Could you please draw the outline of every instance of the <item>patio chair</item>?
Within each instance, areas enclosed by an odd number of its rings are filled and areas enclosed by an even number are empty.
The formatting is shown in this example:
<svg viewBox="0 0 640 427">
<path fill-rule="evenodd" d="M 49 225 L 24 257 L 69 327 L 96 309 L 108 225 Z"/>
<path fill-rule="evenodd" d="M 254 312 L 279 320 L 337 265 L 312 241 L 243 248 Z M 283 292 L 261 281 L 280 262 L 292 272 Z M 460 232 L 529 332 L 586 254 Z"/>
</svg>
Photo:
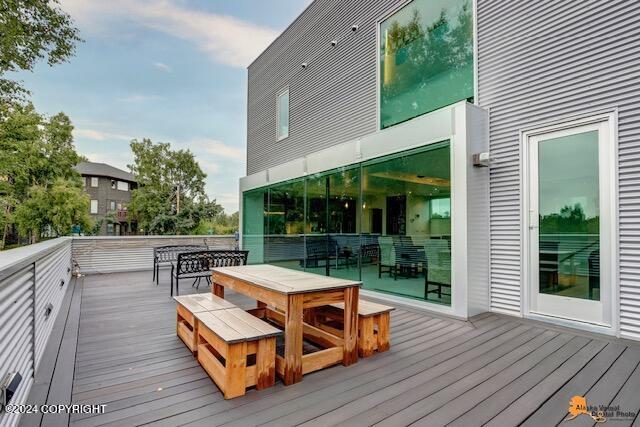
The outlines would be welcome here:
<svg viewBox="0 0 640 427">
<path fill-rule="evenodd" d="M 177 260 L 178 254 L 184 252 L 205 250 L 209 248 L 205 245 L 167 245 L 167 246 L 154 247 L 153 264 L 153 279 L 158 286 L 159 282 L 159 269 L 161 264 L 169 265 Z"/>
<path fill-rule="evenodd" d="M 380 253 L 378 265 L 378 278 L 381 278 L 382 273 L 388 272 L 390 276 L 395 275 L 396 261 L 396 254 L 394 245 L 392 237 L 386 236 L 382 236 L 378 238 L 379 252 Z M 383 271 L 384 268 L 387 271 Z"/>
<path fill-rule="evenodd" d="M 179 295 L 179 280 L 182 278 L 193 278 L 197 279 L 202 277 L 209 278 L 212 273 L 212 269 L 218 267 L 222 267 L 246 265 L 249 251 L 223 250 L 206 250 L 202 251 L 194 251 L 179 253 L 176 262 L 172 263 L 171 274 L 171 296 L 173 296 L 174 277 L 175 283 L 176 295 Z"/>
<path fill-rule="evenodd" d="M 430 293 L 437 293 L 439 300 L 443 295 L 443 288 L 451 288 L 450 278 L 451 276 L 451 253 L 448 241 L 441 239 L 425 239 L 424 246 L 426 258 L 425 269 L 425 300 Z M 429 285 L 434 285 L 436 289 L 429 289 Z"/>
</svg>

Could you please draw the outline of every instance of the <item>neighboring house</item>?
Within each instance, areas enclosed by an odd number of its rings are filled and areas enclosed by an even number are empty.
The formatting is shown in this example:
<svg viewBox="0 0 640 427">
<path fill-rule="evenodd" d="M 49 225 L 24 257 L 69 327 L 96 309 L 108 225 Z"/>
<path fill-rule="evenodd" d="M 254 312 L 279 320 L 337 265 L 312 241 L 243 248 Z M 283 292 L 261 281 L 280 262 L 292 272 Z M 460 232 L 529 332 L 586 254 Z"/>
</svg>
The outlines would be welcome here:
<svg viewBox="0 0 640 427">
<path fill-rule="evenodd" d="M 343 1 L 316 0 L 248 67 L 247 176 L 240 180 L 243 248 L 250 250 L 251 263 L 264 262 L 363 281 L 363 292 L 464 318 L 486 311 L 530 318 L 640 340 L 640 69 L 635 17 L 640 11 L 640 2 L 503 2 L 484 0 Z"/>
<path fill-rule="evenodd" d="M 133 174 L 103 163 L 81 162 L 76 166 L 76 170 L 82 175 L 83 186 L 90 198 L 90 215 L 96 221 L 101 223 L 99 235 L 124 235 L 137 234 L 137 224 L 131 220 L 127 211 L 131 198 L 131 191 L 137 187 L 137 183 Z"/>
</svg>

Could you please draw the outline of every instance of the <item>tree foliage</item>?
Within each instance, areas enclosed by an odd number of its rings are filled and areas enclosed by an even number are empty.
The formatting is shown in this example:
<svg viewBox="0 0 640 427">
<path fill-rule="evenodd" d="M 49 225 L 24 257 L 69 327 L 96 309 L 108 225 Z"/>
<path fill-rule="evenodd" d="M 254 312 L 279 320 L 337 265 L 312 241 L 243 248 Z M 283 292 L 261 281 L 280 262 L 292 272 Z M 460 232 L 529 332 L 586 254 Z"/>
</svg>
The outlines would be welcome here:
<svg viewBox="0 0 640 427">
<path fill-rule="evenodd" d="M 39 60 L 45 59 L 50 66 L 64 62 L 74 54 L 76 42 L 81 41 L 69 15 L 60 8 L 58 0 L 0 0 L 0 100 L 6 101 L 20 97 L 27 93 L 20 83 L 3 77 L 7 72 L 26 71 L 31 71 Z"/>
<path fill-rule="evenodd" d="M 73 127 L 68 117 L 62 113 L 46 118 L 37 113 L 31 104 L 0 103 L 0 211 L 0 225 L 2 229 L 3 241 L 10 227 L 15 225 L 22 236 L 29 237 L 32 242 L 38 240 L 43 234 L 60 235 L 70 234 L 72 225 L 79 225 L 86 230 L 92 225 L 88 213 L 89 198 L 82 191 L 80 175 L 72 168 L 80 159 L 74 148 L 72 134 Z"/>
<path fill-rule="evenodd" d="M 132 199 L 129 208 L 137 220 L 139 228 L 150 234 L 190 234 L 195 232 L 201 221 L 215 218 L 223 209 L 215 201 L 209 201 L 205 193 L 205 174 L 189 150 L 172 150 L 169 143 L 154 143 L 147 138 L 141 141 L 133 140 L 131 146 L 134 158 L 134 164 L 128 166 L 136 177 L 139 187 L 132 192 Z"/>
</svg>

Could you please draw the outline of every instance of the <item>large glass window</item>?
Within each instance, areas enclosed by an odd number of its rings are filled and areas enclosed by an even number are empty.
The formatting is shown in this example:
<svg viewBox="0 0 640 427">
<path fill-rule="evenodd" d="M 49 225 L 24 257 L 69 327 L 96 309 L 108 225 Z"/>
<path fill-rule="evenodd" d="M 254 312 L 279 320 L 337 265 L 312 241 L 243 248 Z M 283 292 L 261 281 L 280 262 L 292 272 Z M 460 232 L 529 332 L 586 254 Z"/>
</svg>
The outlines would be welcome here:
<svg viewBox="0 0 640 427">
<path fill-rule="evenodd" d="M 290 90 L 286 89 L 279 93 L 277 97 L 277 140 L 281 140 L 289 136 L 289 91 Z"/>
<path fill-rule="evenodd" d="M 356 166 L 314 175 L 308 178 L 307 185 L 307 211 L 306 266 L 307 270 L 323 274 L 357 280 L 359 279 L 358 259 L 359 239 L 359 223 L 360 167 Z"/>
<path fill-rule="evenodd" d="M 362 278 L 364 288 L 450 305 L 451 279 L 450 152 L 448 143 L 431 145 L 426 151 L 404 153 L 398 156 L 376 160 L 363 164 L 362 171 Z"/>
<path fill-rule="evenodd" d="M 600 301 L 600 238 L 599 155 L 598 131 L 591 131 L 542 141 L 538 145 L 539 227 L 539 293 Z"/>
<path fill-rule="evenodd" d="M 381 129 L 462 100 L 472 98 L 474 93 L 473 76 L 473 21 L 471 0 L 414 0 L 380 24 L 380 117 Z"/>
<path fill-rule="evenodd" d="M 269 198 L 268 208 L 266 212 L 267 220 L 267 232 L 265 262 L 279 265 L 289 268 L 302 268 L 304 255 L 304 182 L 303 178 L 278 184 L 270 187 L 268 192 Z"/>
<path fill-rule="evenodd" d="M 444 142 L 419 149 L 301 178 L 246 192 L 243 196 L 243 247 L 250 251 L 249 260 L 253 263 L 269 263 L 331 276 L 363 281 L 363 286 L 367 289 L 450 305 L 451 297 L 451 218 L 450 143 Z"/>
</svg>

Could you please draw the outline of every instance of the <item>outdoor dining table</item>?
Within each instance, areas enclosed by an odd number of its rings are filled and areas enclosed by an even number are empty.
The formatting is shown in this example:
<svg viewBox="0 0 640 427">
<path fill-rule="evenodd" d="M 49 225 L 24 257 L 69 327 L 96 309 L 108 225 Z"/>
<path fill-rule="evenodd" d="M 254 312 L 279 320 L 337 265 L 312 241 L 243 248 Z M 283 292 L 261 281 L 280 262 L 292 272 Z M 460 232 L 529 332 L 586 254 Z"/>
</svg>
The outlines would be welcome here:
<svg viewBox="0 0 640 427">
<path fill-rule="evenodd" d="M 358 304 L 360 282 L 325 276 L 268 265 L 249 265 L 245 266 L 212 268 L 213 293 L 218 296 L 224 298 L 224 288 L 228 288 L 257 300 L 259 309 L 270 305 L 280 312 L 284 322 L 284 357 L 276 355 L 276 371 L 282 378 L 285 386 L 302 381 L 302 375 L 341 361 L 346 366 L 357 362 Z M 329 339 L 335 346 L 309 354 L 303 354 L 303 338 L 306 331 L 312 333 L 327 334 L 304 322 L 304 310 L 340 302 L 344 303 L 344 336 Z"/>
</svg>

